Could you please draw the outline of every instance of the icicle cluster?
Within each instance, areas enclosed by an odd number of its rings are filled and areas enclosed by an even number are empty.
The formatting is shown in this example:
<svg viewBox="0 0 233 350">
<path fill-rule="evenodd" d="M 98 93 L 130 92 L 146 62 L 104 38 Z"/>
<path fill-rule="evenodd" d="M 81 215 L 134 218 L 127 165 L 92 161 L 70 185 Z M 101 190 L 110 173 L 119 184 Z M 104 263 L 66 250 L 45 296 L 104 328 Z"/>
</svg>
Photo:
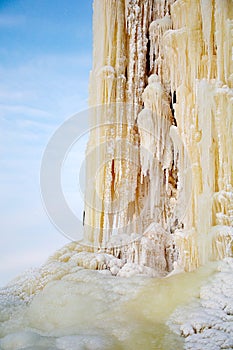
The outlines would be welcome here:
<svg viewBox="0 0 233 350">
<path fill-rule="evenodd" d="M 232 50 L 233 8 L 230 0 L 145 0 L 94 0 L 94 49 L 93 68 L 90 79 L 90 106 L 103 105 L 101 109 L 95 109 L 92 116 L 92 125 L 102 125 L 91 130 L 87 153 L 87 186 L 84 242 L 100 250 L 112 249 L 113 254 L 123 256 L 126 261 L 137 262 L 161 271 L 170 271 L 175 260 L 184 270 L 191 270 L 210 259 L 217 259 L 231 254 L 232 230 L 225 228 L 232 226 L 233 214 L 233 154 L 231 150 L 233 143 L 233 69 Z M 129 235 L 136 234 L 138 240 L 130 239 L 128 243 L 120 248 L 115 233 Z M 149 226 L 151 235 L 147 235 Z"/>
<path fill-rule="evenodd" d="M 189 270 L 207 261 L 210 257 L 214 259 L 221 258 L 231 253 L 232 233 L 224 227 L 218 228 L 213 236 L 211 227 L 217 225 L 232 225 L 232 204 L 233 161 L 231 149 L 233 144 L 233 132 L 232 75 L 233 71 L 232 50 L 233 37 L 230 33 L 233 23 L 233 11 L 231 1 L 205 1 L 176 1 L 171 8 L 171 15 L 173 30 L 168 30 L 164 36 L 165 59 L 170 66 L 171 91 L 176 91 L 176 102 L 173 106 L 178 130 L 190 157 L 192 176 L 192 187 L 191 202 L 184 222 L 185 230 L 178 236 L 176 241 L 182 265 Z M 226 253 L 218 253 L 220 243 L 222 247 L 221 251 Z"/>
</svg>

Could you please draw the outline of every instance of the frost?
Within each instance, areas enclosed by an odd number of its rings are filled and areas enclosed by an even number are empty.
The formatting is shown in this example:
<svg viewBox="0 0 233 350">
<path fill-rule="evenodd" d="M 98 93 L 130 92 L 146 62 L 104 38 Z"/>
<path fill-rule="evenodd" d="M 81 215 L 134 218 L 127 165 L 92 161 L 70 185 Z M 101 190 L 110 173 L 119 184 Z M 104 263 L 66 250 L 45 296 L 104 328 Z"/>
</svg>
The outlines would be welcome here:
<svg viewBox="0 0 233 350">
<path fill-rule="evenodd" d="M 185 349 L 199 350 L 203 347 L 207 350 L 212 349 L 220 350 L 221 349 L 229 349 L 233 347 L 233 278 L 233 259 L 228 258 L 222 261 L 218 268 L 219 272 L 216 273 L 212 280 L 202 287 L 200 291 L 200 296 L 189 305 L 184 307 L 180 307 L 173 313 L 168 322 L 170 328 L 185 338 Z"/>
<path fill-rule="evenodd" d="M 100 336 L 80 335 L 82 336 L 68 336 L 61 338 L 59 338 L 56 342 L 58 349 L 65 350 L 69 349 L 70 350 L 105 350 L 110 349 L 111 346 L 113 346 L 113 342 L 110 340 Z"/>
</svg>

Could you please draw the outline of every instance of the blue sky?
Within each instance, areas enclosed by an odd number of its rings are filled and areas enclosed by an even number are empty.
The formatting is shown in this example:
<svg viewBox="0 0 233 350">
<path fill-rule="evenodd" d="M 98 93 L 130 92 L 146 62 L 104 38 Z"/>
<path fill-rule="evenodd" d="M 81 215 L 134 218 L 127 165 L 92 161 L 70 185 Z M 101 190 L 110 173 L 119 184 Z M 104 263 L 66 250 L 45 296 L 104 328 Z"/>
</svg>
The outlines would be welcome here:
<svg viewBox="0 0 233 350">
<path fill-rule="evenodd" d="M 91 68 L 92 50 L 92 0 L 81 1 L 77 0 L 42 0 L 38 1 L 24 0 L 0 0 L 0 157 L 0 206 L 1 228 L 0 263 L 0 286 L 19 273 L 32 266 L 37 266 L 44 262 L 49 255 L 68 241 L 53 226 L 45 213 L 41 200 L 39 182 L 40 164 L 43 153 L 49 139 L 58 126 L 67 118 L 87 107 L 89 72 Z M 75 148 L 74 157 L 80 163 L 83 158 L 84 142 Z M 77 211 L 81 210 L 82 204 L 77 196 Z M 73 204 L 76 200 L 75 193 L 73 193 Z"/>
</svg>

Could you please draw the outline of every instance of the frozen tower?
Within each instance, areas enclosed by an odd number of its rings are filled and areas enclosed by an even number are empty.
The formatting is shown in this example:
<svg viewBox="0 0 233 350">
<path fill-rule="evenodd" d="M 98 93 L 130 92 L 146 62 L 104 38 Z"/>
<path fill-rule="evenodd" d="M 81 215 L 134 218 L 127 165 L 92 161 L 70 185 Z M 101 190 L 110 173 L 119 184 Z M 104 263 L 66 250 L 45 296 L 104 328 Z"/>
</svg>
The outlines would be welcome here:
<svg viewBox="0 0 233 350">
<path fill-rule="evenodd" d="M 96 251 L 107 251 L 127 261 L 145 265 L 165 273 L 172 270 L 175 262 L 186 270 L 191 270 L 210 259 L 217 259 L 232 254 L 233 196 L 232 188 L 233 184 L 233 68 L 232 51 L 233 9 L 232 0 L 94 0 L 94 43 L 93 66 L 90 79 L 91 130 L 87 151 L 87 178 L 84 241 Z"/>
</svg>

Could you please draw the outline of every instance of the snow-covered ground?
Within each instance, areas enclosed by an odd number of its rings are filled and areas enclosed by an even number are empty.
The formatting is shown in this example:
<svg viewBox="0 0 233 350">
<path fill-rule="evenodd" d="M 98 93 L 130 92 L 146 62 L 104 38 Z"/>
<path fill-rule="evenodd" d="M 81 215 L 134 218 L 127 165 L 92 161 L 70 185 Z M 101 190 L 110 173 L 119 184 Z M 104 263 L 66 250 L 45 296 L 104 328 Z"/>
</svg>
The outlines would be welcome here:
<svg viewBox="0 0 233 350">
<path fill-rule="evenodd" d="M 233 259 L 227 259 L 219 263 L 212 263 L 192 273 L 182 273 L 169 276 L 165 278 L 150 278 L 143 267 L 132 265 L 123 266 L 120 260 L 106 254 L 97 254 L 77 252 L 73 243 L 54 254 L 41 268 L 32 270 L 22 275 L 0 291 L 0 350 L 18 350 L 22 349 L 33 350 L 45 349 L 50 350 L 62 349 L 73 350 L 110 350 L 119 349 L 132 350 L 143 349 L 180 350 L 184 348 L 189 349 L 227 349 L 232 348 L 233 303 L 232 282 Z M 102 270 L 93 270 L 101 266 Z"/>
<path fill-rule="evenodd" d="M 186 306 L 177 308 L 168 321 L 169 326 L 178 334 L 185 337 L 185 349 L 190 350 L 212 350 L 233 349 L 233 261 L 232 257 L 220 262 L 218 267 L 218 271 L 214 276 L 212 280 L 208 283 L 201 287 L 199 296 Z"/>
</svg>

